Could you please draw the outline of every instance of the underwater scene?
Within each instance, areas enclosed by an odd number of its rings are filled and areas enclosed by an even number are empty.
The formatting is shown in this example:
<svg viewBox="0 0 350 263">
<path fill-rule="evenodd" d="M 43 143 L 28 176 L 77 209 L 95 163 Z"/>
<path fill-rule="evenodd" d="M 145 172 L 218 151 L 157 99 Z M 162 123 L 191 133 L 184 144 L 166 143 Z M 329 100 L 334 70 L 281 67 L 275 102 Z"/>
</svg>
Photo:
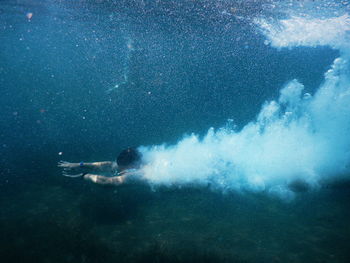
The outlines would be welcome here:
<svg viewBox="0 0 350 263">
<path fill-rule="evenodd" d="M 0 259 L 0 263 L 17 262 L 156 262 L 239 262 L 243 263 L 298 262 L 350 262 L 350 1 L 343 0 L 34 0 L 0 0 L 0 9 Z"/>
</svg>

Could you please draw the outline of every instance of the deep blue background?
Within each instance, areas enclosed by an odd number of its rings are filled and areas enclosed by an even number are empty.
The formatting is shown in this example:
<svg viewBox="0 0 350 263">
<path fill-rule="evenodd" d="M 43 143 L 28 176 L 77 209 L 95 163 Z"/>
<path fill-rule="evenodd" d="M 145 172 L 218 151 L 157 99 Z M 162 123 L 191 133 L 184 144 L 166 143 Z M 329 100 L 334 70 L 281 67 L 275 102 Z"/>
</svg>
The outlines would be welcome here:
<svg viewBox="0 0 350 263">
<path fill-rule="evenodd" d="M 323 79 L 323 75 L 338 53 L 327 48 L 300 48 L 278 50 L 264 44 L 264 38 L 253 22 L 255 17 L 284 16 L 271 12 L 270 1 L 194 1 L 190 0 L 172 1 L 116 1 L 2 0 L 0 5 L 0 262 L 257 262 L 349 262 L 349 184 L 341 181 L 336 189 L 324 189 L 316 193 L 299 193 L 296 202 L 287 203 L 259 194 L 215 193 L 199 187 L 162 188 L 152 192 L 148 186 L 138 184 L 107 188 L 62 176 L 55 164 L 61 159 L 69 161 L 112 160 L 123 147 L 177 142 L 182 136 L 194 132 L 204 136 L 209 127 L 220 128 L 230 119 L 240 128 L 254 119 L 264 101 L 278 98 L 280 87 L 295 77 L 305 85 L 306 92 L 314 93 Z M 131 84 L 108 93 L 109 89 L 122 81 L 127 65 Z M 132 41 L 135 51 L 128 53 L 127 42 Z M 28 12 L 34 13 L 30 21 L 26 16 Z"/>
<path fill-rule="evenodd" d="M 313 92 L 321 83 L 323 74 L 337 54 L 326 48 L 304 48 L 276 50 L 264 44 L 264 39 L 253 22 L 254 17 L 268 15 L 268 9 L 253 1 L 231 3 L 206 1 L 201 2 L 187 1 L 102 1 L 27 1 L 2 1 L 0 6 L 1 14 L 0 74 L 1 140 L 1 162 L 6 183 L 34 171 L 28 172 L 31 168 L 36 170 L 49 169 L 60 158 L 73 161 L 113 159 L 123 147 L 175 142 L 185 134 L 195 132 L 203 135 L 209 127 L 217 128 L 224 125 L 227 119 L 233 119 L 239 128 L 254 118 L 265 100 L 276 98 L 279 90 L 287 81 L 296 78 L 304 83 L 308 92 Z M 127 64 L 129 68 L 129 79 L 133 84 L 109 93 L 105 92 L 121 81 Z M 127 62 L 127 39 L 132 40 L 135 49 Z M 33 16 L 29 21 L 25 15 L 30 11 Z"/>
</svg>

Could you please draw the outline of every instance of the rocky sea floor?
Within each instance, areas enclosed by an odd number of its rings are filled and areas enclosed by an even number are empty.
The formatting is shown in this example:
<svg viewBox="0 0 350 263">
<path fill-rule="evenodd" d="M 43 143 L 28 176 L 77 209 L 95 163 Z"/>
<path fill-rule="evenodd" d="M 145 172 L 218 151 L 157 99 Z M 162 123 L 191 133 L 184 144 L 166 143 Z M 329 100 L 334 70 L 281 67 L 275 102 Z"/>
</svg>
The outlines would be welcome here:
<svg viewBox="0 0 350 263">
<path fill-rule="evenodd" d="M 348 187 L 325 189 L 312 193 L 302 193 L 292 202 L 287 203 L 263 194 L 254 194 L 220 193 L 197 187 L 152 189 L 145 185 L 134 185 L 118 187 L 103 187 L 78 180 L 59 178 L 54 180 L 41 183 L 34 182 L 21 186 L 15 191 L 2 192 L 1 196 L 0 231 L 0 252 L 1 262 L 350 262 L 350 226 L 349 222 L 350 210 L 350 192 Z"/>
</svg>

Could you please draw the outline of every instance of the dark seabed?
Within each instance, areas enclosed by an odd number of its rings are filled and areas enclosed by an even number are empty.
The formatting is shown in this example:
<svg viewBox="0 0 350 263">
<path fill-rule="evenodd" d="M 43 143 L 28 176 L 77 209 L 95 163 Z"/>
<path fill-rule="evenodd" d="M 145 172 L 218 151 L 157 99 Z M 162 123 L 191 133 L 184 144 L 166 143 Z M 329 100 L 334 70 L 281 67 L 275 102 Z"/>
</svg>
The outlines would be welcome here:
<svg viewBox="0 0 350 263">
<path fill-rule="evenodd" d="M 350 140 L 350 127 L 349 70 L 334 73 L 341 83 L 322 89 L 322 85 L 332 78 L 325 75 L 337 57 L 350 58 L 349 45 L 339 43 L 348 38 L 350 30 L 349 5 L 348 1 L 303 1 L 291 1 L 166 0 L 154 1 L 132 0 L 81 1 L 43 0 L 1 0 L 0 5 L 0 166 L 0 262 L 311 262 L 350 262 Z M 192 133 L 198 134 L 199 145 L 216 153 L 229 153 L 233 147 L 224 148 L 226 137 L 246 143 L 235 135 L 245 135 L 245 128 L 252 120 L 260 129 L 258 133 L 267 135 L 242 157 L 213 163 L 216 172 L 200 174 L 211 167 L 191 143 L 186 150 L 190 160 L 198 155 L 198 171 L 192 165 L 176 166 L 185 162 L 174 153 L 174 170 L 160 170 L 159 177 L 148 176 L 145 182 L 112 187 L 101 186 L 81 180 L 63 177 L 56 163 L 61 160 L 76 162 L 113 160 L 120 151 L 128 146 L 175 145 L 159 151 L 164 154 L 181 148 L 181 140 Z M 322 31 L 333 30 L 313 40 L 301 40 L 296 45 L 291 32 L 289 43 L 274 42 L 278 35 L 270 36 L 259 27 L 261 19 L 272 21 L 299 16 L 309 20 L 315 12 L 325 12 L 315 24 L 323 24 Z M 275 99 L 283 111 L 273 123 L 296 135 L 305 136 L 300 124 L 309 115 L 315 125 L 299 143 L 309 149 L 306 153 L 268 133 L 267 128 L 256 118 L 265 102 Z M 311 93 L 313 105 L 298 107 L 297 127 L 279 122 L 291 112 L 292 99 L 285 106 L 279 97 L 281 88 L 295 78 L 305 86 L 303 93 Z M 277 161 L 261 165 L 253 153 L 265 147 L 275 137 L 274 143 L 292 159 L 279 159 L 280 151 L 263 153 Z M 349 88 L 331 96 L 340 99 L 317 106 L 325 95 L 317 90 L 331 90 L 343 85 Z M 157 150 L 150 147 L 143 150 L 151 162 L 151 171 L 156 171 Z M 222 132 L 213 143 L 203 140 L 211 126 Z M 254 165 L 264 171 L 252 178 L 249 173 Z M 297 174 L 297 182 L 279 179 Z M 231 166 L 237 167 L 237 178 L 230 173 Z M 340 17 L 343 30 L 332 17 Z M 308 165 L 299 160 L 298 155 L 305 156 Z M 176 179 L 172 179 L 170 171 L 176 172 Z M 335 22 L 335 27 L 324 26 Z M 175 180 L 166 184 L 164 179 Z"/>
</svg>

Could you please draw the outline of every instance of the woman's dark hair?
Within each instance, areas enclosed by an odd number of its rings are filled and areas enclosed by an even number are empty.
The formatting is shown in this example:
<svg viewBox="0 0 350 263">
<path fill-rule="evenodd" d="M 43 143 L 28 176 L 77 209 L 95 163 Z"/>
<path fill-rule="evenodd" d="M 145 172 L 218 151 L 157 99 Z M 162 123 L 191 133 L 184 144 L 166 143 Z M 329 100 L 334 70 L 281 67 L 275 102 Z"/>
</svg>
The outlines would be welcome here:
<svg viewBox="0 0 350 263">
<path fill-rule="evenodd" d="M 140 165 L 141 161 L 141 154 L 137 149 L 133 148 L 127 148 L 120 153 L 117 158 L 117 162 L 118 166 L 136 166 Z"/>
</svg>

